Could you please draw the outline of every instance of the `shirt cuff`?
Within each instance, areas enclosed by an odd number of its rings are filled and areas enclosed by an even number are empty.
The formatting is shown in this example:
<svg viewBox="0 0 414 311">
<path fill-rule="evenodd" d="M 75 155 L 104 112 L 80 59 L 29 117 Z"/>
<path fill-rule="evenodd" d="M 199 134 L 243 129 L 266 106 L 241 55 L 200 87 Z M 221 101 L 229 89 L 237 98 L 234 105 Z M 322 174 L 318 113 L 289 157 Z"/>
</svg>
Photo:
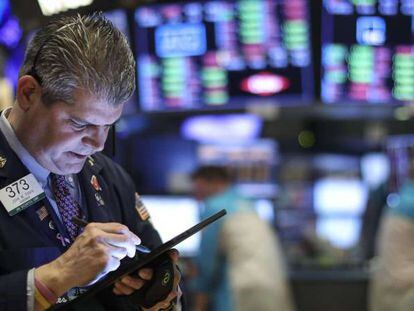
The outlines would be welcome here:
<svg viewBox="0 0 414 311">
<path fill-rule="evenodd" d="M 34 307 L 35 299 L 34 300 L 35 293 L 34 274 L 35 267 L 34 269 L 29 270 L 27 274 L 27 311 L 34 311 Z"/>
</svg>

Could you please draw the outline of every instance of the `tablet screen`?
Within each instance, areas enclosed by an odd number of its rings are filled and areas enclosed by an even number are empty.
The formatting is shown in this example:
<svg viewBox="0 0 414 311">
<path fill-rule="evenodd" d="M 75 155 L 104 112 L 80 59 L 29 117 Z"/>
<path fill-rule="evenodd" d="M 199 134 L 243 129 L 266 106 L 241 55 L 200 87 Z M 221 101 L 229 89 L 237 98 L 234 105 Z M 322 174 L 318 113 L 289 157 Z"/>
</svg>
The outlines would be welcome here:
<svg viewBox="0 0 414 311">
<path fill-rule="evenodd" d="M 214 222 L 226 214 L 226 210 L 221 210 L 221 211 L 205 219 L 197 224 L 156 248 L 149 253 L 139 257 L 140 258 L 135 258 L 123 264 L 116 270 L 111 272 L 101 280 L 90 286 L 89 290 L 69 302 L 55 305 L 49 308 L 47 311 L 66 310 L 78 303 L 96 294 L 114 283 L 123 276 L 131 273 L 149 264 L 150 262 L 166 252 L 176 245 L 188 238 L 210 224 Z"/>
</svg>

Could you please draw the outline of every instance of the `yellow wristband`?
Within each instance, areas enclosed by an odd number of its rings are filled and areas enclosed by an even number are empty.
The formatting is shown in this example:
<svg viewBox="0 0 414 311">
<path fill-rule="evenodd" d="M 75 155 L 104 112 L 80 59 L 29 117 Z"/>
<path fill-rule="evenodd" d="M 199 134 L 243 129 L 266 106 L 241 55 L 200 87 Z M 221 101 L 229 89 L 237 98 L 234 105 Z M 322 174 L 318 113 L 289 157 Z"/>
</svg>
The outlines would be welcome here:
<svg viewBox="0 0 414 311">
<path fill-rule="evenodd" d="M 34 298 L 35 298 L 35 302 L 40 308 L 40 310 L 45 310 L 51 306 L 51 303 L 48 302 L 46 298 L 42 295 L 38 289 L 36 287 Z"/>
</svg>

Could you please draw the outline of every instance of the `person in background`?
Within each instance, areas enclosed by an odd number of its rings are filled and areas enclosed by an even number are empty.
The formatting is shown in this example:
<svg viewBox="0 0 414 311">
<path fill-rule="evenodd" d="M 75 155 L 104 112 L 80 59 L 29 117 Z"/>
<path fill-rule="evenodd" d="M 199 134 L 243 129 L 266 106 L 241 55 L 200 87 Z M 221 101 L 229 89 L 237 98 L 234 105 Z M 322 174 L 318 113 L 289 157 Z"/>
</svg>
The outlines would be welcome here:
<svg viewBox="0 0 414 311">
<path fill-rule="evenodd" d="M 218 166 L 205 166 L 197 169 L 192 175 L 193 188 L 194 196 L 203 203 L 204 207 L 200 218 L 205 218 L 222 209 L 226 209 L 228 213 L 224 219 L 213 224 L 202 231 L 200 250 L 196 260 L 196 266 L 197 274 L 194 280 L 194 289 L 196 293 L 194 311 L 212 310 L 217 311 L 249 311 L 293 311 L 293 306 L 288 288 L 282 254 L 275 234 L 265 221 L 260 219 L 253 209 L 252 203 L 244 197 L 233 187 L 231 177 L 225 168 Z"/>
<path fill-rule="evenodd" d="M 369 290 L 369 306 L 370 311 L 406 311 L 413 310 L 414 302 L 414 196 L 414 163 L 411 163 L 411 170 L 408 178 L 399 190 L 398 197 L 398 204 L 392 208 L 387 206 L 383 216 L 382 216 L 376 248 L 376 256 L 373 261 L 372 274 Z"/>
<path fill-rule="evenodd" d="M 0 77 L 0 110 L 2 110 L 6 108 L 11 106 L 13 102 L 13 87 L 11 84 L 7 79 Z"/>
<path fill-rule="evenodd" d="M 14 100 L 13 96 L 13 86 L 8 79 L 4 76 L 6 64 L 6 61 L 8 56 L 6 52 L 2 49 L 0 47 L 0 111 L 12 105 Z"/>
<path fill-rule="evenodd" d="M 124 35 L 99 13 L 88 16 L 69 16 L 57 18 L 38 31 L 28 46 L 17 84 L 16 99 L 13 106 L 2 111 L 0 120 L 0 311 L 44 310 L 53 304 L 71 300 L 88 290 L 88 286 L 119 267 L 123 258 L 136 256 L 136 245 L 142 243 L 152 249 L 162 242 L 149 220 L 149 215 L 141 203 L 131 179 L 123 169 L 102 153 L 109 129 L 121 116 L 124 103 L 133 93 L 135 86 L 135 64 L 132 53 Z M 153 275 L 153 269 L 142 269 L 135 275 L 123 277 L 112 287 L 80 306 L 82 310 L 109 310 L 126 311 L 144 309 L 128 300 L 127 296 L 142 287 Z M 175 268 L 173 289 L 166 299 L 155 304 L 149 310 L 173 309 L 178 295 L 180 274 Z M 90 223 L 84 228 L 78 226 L 73 220 L 74 215 Z M 172 260 L 177 260 L 177 253 L 171 253 Z"/>
</svg>

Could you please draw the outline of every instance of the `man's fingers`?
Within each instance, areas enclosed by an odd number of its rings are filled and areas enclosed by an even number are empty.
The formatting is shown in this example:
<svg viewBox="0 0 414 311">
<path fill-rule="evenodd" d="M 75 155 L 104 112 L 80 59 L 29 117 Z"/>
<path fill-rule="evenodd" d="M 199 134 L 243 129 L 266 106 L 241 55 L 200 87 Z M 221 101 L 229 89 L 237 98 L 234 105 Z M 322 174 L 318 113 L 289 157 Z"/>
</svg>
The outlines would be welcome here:
<svg viewBox="0 0 414 311">
<path fill-rule="evenodd" d="M 128 252 L 127 248 L 123 247 L 118 247 L 111 245 L 107 245 L 105 246 L 107 250 L 106 253 L 110 256 L 117 258 L 119 260 L 121 260 L 127 256 Z"/>
<path fill-rule="evenodd" d="M 145 281 L 141 279 L 130 277 L 132 276 L 124 276 L 119 282 L 123 283 L 123 284 L 132 288 L 136 290 L 140 289 L 140 288 L 144 285 Z"/>
<path fill-rule="evenodd" d="M 104 270 L 104 274 L 106 274 L 119 268 L 120 264 L 120 259 L 116 257 L 112 256 L 110 256 L 105 269 Z"/>
<path fill-rule="evenodd" d="M 134 278 L 129 276 L 125 276 L 120 280 L 116 282 L 114 287 L 113 292 L 118 295 L 129 295 L 133 293 L 134 291 L 139 289 L 144 285 L 145 281 L 141 279 Z"/>
<path fill-rule="evenodd" d="M 174 262 L 178 261 L 179 257 L 179 253 L 177 249 L 171 249 L 168 253 L 170 257 Z"/>
<path fill-rule="evenodd" d="M 170 301 L 176 298 L 178 294 L 178 292 L 176 291 L 171 291 L 166 300 L 169 301 Z"/>
<path fill-rule="evenodd" d="M 128 229 L 128 227 L 122 224 L 118 223 L 91 223 L 87 225 L 85 229 L 93 230 L 94 229 L 98 229 L 108 234 L 113 234 L 117 236 L 123 235 L 129 237 L 127 238 L 131 240 L 137 245 L 141 244 L 141 239 L 136 235 Z"/>
<path fill-rule="evenodd" d="M 141 279 L 146 280 L 147 280 L 147 281 L 151 279 L 153 275 L 153 270 L 149 268 L 144 268 L 139 270 L 138 275 Z"/>
<path fill-rule="evenodd" d="M 91 226 L 87 231 L 85 230 L 83 234 L 85 237 L 89 237 L 89 242 L 94 243 L 103 243 L 115 247 L 121 248 L 126 250 L 125 254 L 122 255 L 121 259 L 126 256 L 134 257 L 136 252 L 136 245 L 140 244 L 140 239 L 136 235 L 129 231 L 121 232 L 125 226 L 121 225 L 117 226 L 110 226 L 111 229 L 113 227 L 118 228 L 119 233 L 107 232 L 101 229 L 103 228 L 97 228 L 102 224 L 96 223 L 98 224 L 92 224 Z"/>
<path fill-rule="evenodd" d="M 117 239 L 117 238 L 113 239 L 113 238 L 110 239 L 104 238 L 105 243 L 117 254 L 121 255 L 123 256 L 118 258 L 122 259 L 126 256 L 130 257 L 131 258 L 135 256 L 136 250 L 135 244 L 128 240 L 124 238 Z"/>
<path fill-rule="evenodd" d="M 102 240 L 106 243 L 111 245 L 120 247 L 124 247 L 130 250 L 133 250 L 134 254 L 136 250 L 135 246 L 140 244 L 141 241 L 131 237 L 130 235 L 124 234 L 104 233 L 102 235 Z"/>
<path fill-rule="evenodd" d="M 116 282 L 114 286 L 114 293 L 121 295 L 128 295 L 132 294 L 135 290 L 134 288 L 130 287 L 127 285 L 121 282 Z"/>
<path fill-rule="evenodd" d="M 123 295 L 123 293 L 118 289 L 114 286 L 113 291 L 114 294 L 119 295 Z"/>
</svg>

